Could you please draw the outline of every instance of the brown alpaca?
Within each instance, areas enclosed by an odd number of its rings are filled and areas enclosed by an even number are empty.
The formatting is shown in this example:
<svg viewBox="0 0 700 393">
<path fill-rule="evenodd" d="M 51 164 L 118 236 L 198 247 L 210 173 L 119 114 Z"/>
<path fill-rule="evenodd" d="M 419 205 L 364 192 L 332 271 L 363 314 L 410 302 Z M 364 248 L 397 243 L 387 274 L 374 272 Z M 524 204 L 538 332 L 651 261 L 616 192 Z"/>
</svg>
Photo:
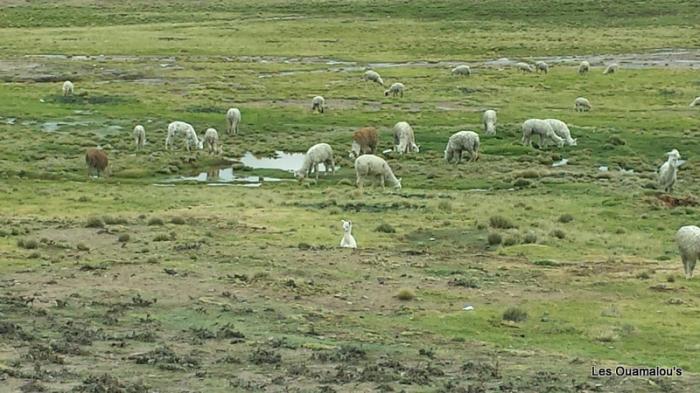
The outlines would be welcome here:
<svg viewBox="0 0 700 393">
<path fill-rule="evenodd" d="M 91 176 L 92 171 L 96 171 L 98 176 L 102 174 L 107 174 L 108 158 L 106 154 L 103 150 L 94 148 L 88 148 L 86 152 L 85 159 L 88 169 L 88 176 Z"/>
<path fill-rule="evenodd" d="M 378 143 L 378 133 L 375 127 L 366 127 L 358 129 L 353 135 L 352 138 L 351 156 L 358 157 L 363 154 L 374 154 Z"/>
</svg>

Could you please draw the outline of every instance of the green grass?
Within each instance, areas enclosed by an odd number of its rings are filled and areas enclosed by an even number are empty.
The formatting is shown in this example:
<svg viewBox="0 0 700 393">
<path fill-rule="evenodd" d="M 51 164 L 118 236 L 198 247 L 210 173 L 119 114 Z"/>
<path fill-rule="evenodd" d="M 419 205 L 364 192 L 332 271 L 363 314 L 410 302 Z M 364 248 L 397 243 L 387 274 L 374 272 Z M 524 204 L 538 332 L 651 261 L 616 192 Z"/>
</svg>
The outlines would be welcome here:
<svg viewBox="0 0 700 393">
<path fill-rule="evenodd" d="M 576 75 L 576 62 L 554 64 L 548 75 L 522 74 L 512 69 L 484 66 L 486 60 L 649 52 L 661 48 L 698 48 L 700 5 L 691 1 L 446 1 L 300 1 L 111 1 L 13 2 L 0 6 L 0 178 L 2 234 L 0 238 L 0 316 L 33 337 L 12 336 L 15 327 L 0 324 L 0 371 L 10 370 L 7 388 L 17 390 L 29 379 L 55 390 L 68 390 L 89 376 L 107 372 L 125 382 L 139 379 L 164 392 L 176 381 L 182 389 L 217 392 L 244 391 L 284 382 L 292 388 L 373 391 L 383 382 L 397 391 L 456 391 L 453 385 L 497 391 L 508 384 L 520 391 L 563 391 L 586 380 L 592 364 L 682 367 L 691 374 L 653 386 L 641 378 L 621 387 L 612 380 L 595 380 L 609 391 L 686 391 L 697 382 L 696 305 L 697 282 L 684 280 L 673 236 L 678 227 L 699 221 L 697 206 L 669 208 L 658 201 L 654 174 L 669 149 L 678 148 L 686 161 L 672 195 L 681 198 L 697 195 L 698 111 L 688 107 L 700 85 L 697 69 L 623 65 L 616 75 L 603 75 L 600 63 L 586 76 Z M 191 183 L 162 187 L 153 184 L 217 169 L 228 161 L 202 152 L 162 151 L 168 122 L 186 120 L 201 134 L 208 126 L 219 130 L 225 156 L 236 158 L 248 151 L 265 156 L 277 150 L 303 152 L 319 141 L 332 145 L 340 170 L 316 183 L 266 182 L 260 188 L 216 187 Z M 415 131 L 421 154 L 386 158 L 404 187 L 400 192 L 355 189 L 353 163 L 347 156 L 352 131 L 370 125 L 380 129 L 380 151 L 392 147 L 391 129 L 397 121 L 409 121 Z M 526 118 L 551 118 L 567 121 L 579 146 L 538 150 L 520 145 L 520 125 Z M 26 354 L 39 345 L 68 342 L 77 322 L 82 333 L 98 332 L 80 355 L 62 353 L 71 374 L 46 361 L 30 361 Z M 456 166 L 444 164 L 443 151 L 450 134 L 467 128 L 481 133 L 481 160 Z M 200 362 L 200 366 L 168 371 L 129 358 L 165 345 Z M 360 80 L 364 67 L 369 63 L 411 62 L 376 68 L 387 83 L 401 81 L 407 86 L 404 98 L 384 98 L 382 87 Z M 108 153 L 113 175 L 99 180 L 86 177 L 84 149 L 100 145 Z M 434 364 L 445 374 L 409 384 L 401 379 L 425 375 L 417 347 L 434 349 Z M 499 361 L 502 377 L 484 379 L 461 370 L 462 363 Z M 217 330 L 228 323 L 247 336 L 242 343 L 195 336 L 197 329 Z M 291 172 L 233 166 L 235 175 L 293 179 Z M 224 113 L 235 105 L 244 115 L 239 136 L 226 135 Z M 351 219 L 359 251 L 339 249 L 342 219 Z M 367 351 L 366 365 L 330 360 L 350 345 Z M 483 136 L 480 113 L 489 108 L 498 110 L 497 137 Z M 280 354 L 281 367 L 247 364 L 252 353 Z M 145 125 L 148 145 L 136 153 L 130 132 L 137 123 Z M 527 311 L 528 318 L 515 324 L 503 321 L 503 313 L 512 306 Z M 472 65 L 472 77 L 452 77 L 449 70 L 457 61 Z M 324 95 L 329 110 L 321 116 L 309 110 L 314 95 Z M 591 113 L 573 112 L 573 101 L 582 95 L 594 104 Z M 391 376 L 379 382 L 362 373 L 372 365 Z M 546 384 L 539 370 L 572 376 Z M 72 79 L 76 96 L 61 97 L 61 83 Z M 242 360 L 233 374 L 225 356 Z M 565 167 L 550 167 L 563 157 L 570 161 Z M 132 304 L 136 295 L 155 304 Z M 294 374 L 289 370 L 302 365 L 311 371 Z M 502 241 L 488 245 L 496 233 Z M 386 365 L 398 362 L 401 372 Z"/>
</svg>

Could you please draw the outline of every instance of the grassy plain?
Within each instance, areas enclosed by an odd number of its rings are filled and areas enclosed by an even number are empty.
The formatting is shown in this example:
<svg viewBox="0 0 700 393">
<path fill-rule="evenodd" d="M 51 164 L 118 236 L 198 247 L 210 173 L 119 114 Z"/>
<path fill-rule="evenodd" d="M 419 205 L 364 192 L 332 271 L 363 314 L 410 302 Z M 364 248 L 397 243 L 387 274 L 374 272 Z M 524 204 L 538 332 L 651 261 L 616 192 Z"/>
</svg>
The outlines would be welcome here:
<svg viewBox="0 0 700 393">
<path fill-rule="evenodd" d="M 56 2 L 4 2 L 0 12 L 0 220 L 0 391 L 172 392 L 352 392 L 389 391 L 424 392 L 691 392 L 698 382 L 700 283 L 685 280 L 672 236 L 679 226 L 698 223 L 695 153 L 700 147 L 700 112 L 687 106 L 700 90 L 698 3 L 693 1 L 419 1 L 93 2 L 75 0 Z M 226 157 L 238 157 L 249 151 L 264 155 L 280 150 L 302 152 L 316 142 L 331 143 L 341 169 L 316 183 L 268 182 L 257 188 L 196 184 L 156 185 L 176 176 L 193 175 L 223 165 L 221 157 L 162 151 L 166 125 L 175 118 L 189 121 L 201 133 L 209 126 L 220 130 Z M 421 154 L 387 159 L 404 186 L 400 192 L 356 191 L 351 161 L 346 158 L 352 130 L 372 124 L 382 131 L 380 150 L 390 148 L 392 124 L 405 119 L 414 126 Z M 522 73 L 488 62 L 504 57 L 515 60 L 562 56 L 620 55 L 640 52 L 639 61 L 624 63 L 616 75 L 603 75 L 601 62 L 587 76 L 577 76 L 575 62 L 556 62 L 548 75 Z M 463 129 L 481 130 L 481 112 L 489 107 L 498 110 L 498 136 L 482 138 L 482 159 L 476 163 L 444 164 L 441 153 L 450 134 Z M 545 150 L 520 146 L 519 123 L 531 117 L 564 119 L 579 146 Z M 590 378 L 590 367 L 612 365 L 682 367 L 686 374 L 672 378 Z M 654 172 L 670 149 L 677 148 L 686 160 L 671 200 L 656 190 Z M 103 179 L 87 179 L 83 159 L 85 148 L 98 145 L 108 150 L 113 175 Z M 649 67 L 643 54 L 663 48 L 690 49 L 696 63 Z M 408 86 L 404 98 L 384 98 L 381 87 L 360 80 L 364 67 L 371 62 L 389 84 L 398 80 Z M 244 113 L 240 136 L 224 135 L 224 112 L 235 105 Z M 340 250 L 341 219 L 352 219 L 359 251 Z M 133 151 L 131 128 L 144 123 L 149 143 L 141 153 Z M 234 173 L 292 179 L 288 172 L 235 167 Z M 322 115 L 309 112 L 312 96 L 324 95 L 330 109 Z M 472 77 L 451 77 L 450 67 L 463 62 L 473 66 Z M 574 113 L 573 101 L 584 95 L 594 104 L 591 113 Z M 76 83 L 76 96 L 63 98 L 59 89 L 66 78 Z M 502 319 L 512 306 L 528 314 L 518 323 Z M 550 166 L 562 157 L 570 161 L 565 167 Z"/>
</svg>

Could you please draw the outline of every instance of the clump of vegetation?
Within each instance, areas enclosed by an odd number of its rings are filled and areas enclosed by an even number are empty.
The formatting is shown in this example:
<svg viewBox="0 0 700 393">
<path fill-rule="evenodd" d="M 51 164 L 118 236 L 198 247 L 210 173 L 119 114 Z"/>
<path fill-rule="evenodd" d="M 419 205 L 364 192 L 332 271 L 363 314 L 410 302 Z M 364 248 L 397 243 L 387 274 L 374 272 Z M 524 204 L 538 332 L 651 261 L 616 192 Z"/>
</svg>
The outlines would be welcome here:
<svg viewBox="0 0 700 393">
<path fill-rule="evenodd" d="M 602 328 L 593 332 L 591 336 L 595 340 L 601 342 L 608 343 L 617 341 L 619 338 L 618 334 L 614 330 L 610 328 Z"/>
<path fill-rule="evenodd" d="M 302 242 L 298 244 L 298 248 L 301 250 L 308 250 L 312 248 L 312 246 L 308 243 Z"/>
<path fill-rule="evenodd" d="M 517 179 L 518 178 L 529 179 L 539 178 L 540 176 L 539 172 L 538 171 L 529 169 L 531 170 L 526 170 L 519 172 L 515 175 Z"/>
<path fill-rule="evenodd" d="M 375 232 L 390 233 L 394 233 L 396 232 L 395 228 L 391 225 L 387 223 L 383 223 L 381 224 L 375 228 Z"/>
<path fill-rule="evenodd" d="M 508 321 L 517 322 L 521 322 L 527 320 L 528 316 L 527 312 L 517 307 L 509 307 L 503 314 L 502 319 Z"/>
<path fill-rule="evenodd" d="M 549 267 L 559 266 L 560 264 L 554 261 L 548 260 L 535 260 L 537 261 L 533 261 L 533 264 L 538 266 L 542 266 Z"/>
<path fill-rule="evenodd" d="M 28 249 L 37 249 L 39 244 L 36 240 L 32 239 L 20 239 L 18 240 L 17 241 L 17 246 L 21 248 Z"/>
<path fill-rule="evenodd" d="M 120 217 L 108 216 L 104 216 L 103 218 L 103 222 L 108 225 L 123 225 L 128 224 L 128 222 L 126 218 Z"/>
<path fill-rule="evenodd" d="M 153 241 L 157 242 L 164 241 L 168 241 L 170 240 L 170 236 L 166 234 L 159 234 L 154 237 Z"/>
<path fill-rule="evenodd" d="M 451 212 L 453 208 L 451 202 L 446 200 L 443 200 L 438 203 L 438 209 L 445 212 Z"/>
<path fill-rule="evenodd" d="M 172 223 L 176 225 L 183 225 L 186 223 L 184 218 L 179 216 L 178 216 L 171 218 L 171 223 Z"/>
<path fill-rule="evenodd" d="M 521 178 L 517 178 L 513 183 L 513 186 L 519 188 L 525 188 L 529 187 L 532 183 L 531 181 L 526 179 Z"/>
<path fill-rule="evenodd" d="M 568 223 L 574 220 L 574 217 L 570 214 L 562 214 L 558 219 L 559 222 L 562 223 Z"/>
<path fill-rule="evenodd" d="M 480 286 L 478 280 L 474 278 L 469 278 L 457 277 L 459 278 L 454 278 L 448 281 L 448 285 L 451 286 L 458 286 L 468 288 L 472 288 L 476 289 L 480 288 Z"/>
<path fill-rule="evenodd" d="M 103 228 L 105 224 L 102 218 L 95 216 L 90 216 L 92 217 L 88 217 L 86 225 L 86 227 L 91 228 Z"/>
<path fill-rule="evenodd" d="M 520 239 L 518 235 L 510 235 L 512 236 L 508 236 L 503 242 L 503 245 L 506 246 L 511 246 L 516 245 L 520 243 Z"/>
<path fill-rule="evenodd" d="M 125 243 L 129 241 L 130 239 L 130 235 L 128 234 L 120 234 L 118 238 L 118 242 L 123 243 Z"/>
<path fill-rule="evenodd" d="M 263 348 L 257 348 L 250 354 L 249 358 L 250 362 L 257 365 L 264 364 L 279 364 L 281 361 L 281 355 L 277 352 L 272 350 L 268 350 Z"/>
<path fill-rule="evenodd" d="M 492 228 L 502 229 L 506 229 L 515 228 L 515 225 L 508 219 L 502 216 L 493 216 L 489 218 L 489 223 Z"/>
<path fill-rule="evenodd" d="M 626 141 L 623 139 L 617 136 L 612 136 L 608 138 L 607 143 L 612 144 L 610 145 L 619 146 L 626 145 Z"/>
<path fill-rule="evenodd" d="M 646 280 L 651 278 L 651 276 L 648 272 L 644 271 L 645 272 L 638 273 L 636 277 L 641 280 Z"/>
<path fill-rule="evenodd" d="M 487 240 L 488 240 L 488 244 L 492 246 L 496 245 L 500 245 L 502 242 L 502 236 L 498 233 L 493 232 L 489 234 Z"/>
<path fill-rule="evenodd" d="M 76 245 L 76 249 L 80 251 L 90 251 L 90 248 L 88 246 L 81 242 Z"/>
<path fill-rule="evenodd" d="M 400 289 L 396 296 L 399 300 L 404 301 L 410 301 L 415 299 L 415 295 L 414 292 L 409 289 L 405 288 L 401 289 Z"/>
<path fill-rule="evenodd" d="M 148 220 L 147 225 L 152 226 L 156 226 L 156 225 L 160 226 L 164 225 L 164 221 L 161 218 L 157 217 L 153 217 Z"/>
<path fill-rule="evenodd" d="M 566 237 L 566 233 L 559 229 L 556 229 L 551 232 L 551 235 L 559 239 L 565 239 Z"/>
<path fill-rule="evenodd" d="M 523 238 L 523 243 L 528 244 L 533 244 L 537 242 L 537 236 L 534 232 L 530 231 L 528 232 L 527 232 Z"/>
</svg>

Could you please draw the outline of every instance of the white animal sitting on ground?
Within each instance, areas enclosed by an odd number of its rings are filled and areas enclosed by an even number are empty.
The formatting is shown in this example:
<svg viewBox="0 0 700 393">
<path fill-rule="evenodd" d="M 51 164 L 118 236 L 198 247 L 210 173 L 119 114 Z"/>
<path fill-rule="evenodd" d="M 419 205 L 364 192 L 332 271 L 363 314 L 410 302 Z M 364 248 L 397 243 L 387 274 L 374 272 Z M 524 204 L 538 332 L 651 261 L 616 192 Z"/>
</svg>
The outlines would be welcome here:
<svg viewBox="0 0 700 393">
<path fill-rule="evenodd" d="M 340 247 L 347 248 L 357 248 L 357 244 L 354 238 L 351 233 L 352 229 L 352 222 L 350 221 L 341 220 L 344 233 L 343 237 L 340 243 Z"/>
<path fill-rule="evenodd" d="M 363 76 L 363 80 L 367 81 L 368 80 L 379 84 L 384 87 L 384 83 L 380 75 L 375 71 L 371 70 L 367 70 L 364 74 Z"/>
<path fill-rule="evenodd" d="M 199 149 L 203 149 L 203 142 L 199 140 L 193 126 L 187 123 L 180 121 L 174 121 L 169 124 L 168 127 L 165 143 L 165 150 L 171 150 L 176 138 L 180 137 L 184 137 L 185 141 L 185 145 L 188 152 L 193 148 Z"/>
<path fill-rule="evenodd" d="M 680 160 L 680 154 L 677 149 L 674 149 L 666 154 L 668 156 L 667 161 L 662 164 L 658 172 L 658 182 L 660 187 L 666 192 L 672 192 L 673 186 L 677 179 L 677 168 L 681 166 L 685 161 Z"/>
<path fill-rule="evenodd" d="M 551 139 L 557 146 L 562 147 L 564 144 L 564 140 L 558 136 L 548 122 L 540 119 L 529 119 L 522 123 L 522 144 L 526 146 L 531 146 L 532 142 L 532 136 L 535 135 L 539 137 L 540 144 L 540 148 L 544 148 Z"/>
<path fill-rule="evenodd" d="M 333 151 L 330 145 L 325 143 L 319 143 L 308 149 L 305 156 L 300 169 L 296 171 L 296 175 L 301 182 L 306 177 L 311 175 L 312 171 L 315 173 L 315 177 L 317 181 L 319 176 L 318 165 L 323 163 L 325 167 L 325 174 L 328 174 L 329 170 L 333 173 L 335 173 L 335 169 Z"/>
<path fill-rule="evenodd" d="M 390 94 L 395 97 L 395 96 L 400 95 L 402 98 L 405 86 L 401 83 L 396 82 L 392 84 L 389 89 L 385 90 L 384 95 L 387 96 Z"/>
<path fill-rule="evenodd" d="M 217 130 L 213 128 L 208 128 L 205 133 L 203 142 L 207 149 L 210 154 L 215 154 L 213 153 L 220 154 L 221 152 L 221 147 L 219 143 L 219 138 Z"/>
<path fill-rule="evenodd" d="M 492 136 L 496 134 L 497 114 L 495 110 L 486 110 L 483 114 L 482 120 L 484 126 L 486 136 Z"/>
<path fill-rule="evenodd" d="M 693 273 L 697 260 L 700 255 L 700 227 L 692 225 L 682 227 L 677 231 L 676 240 L 679 250 L 684 268 L 684 271 L 686 279 L 692 279 Z"/>
<path fill-rule="evenodd" d="M 74 90 L 74 86 L 72 82 L 70 81 L 66 81 L 63 83 L 62 90 L 63 96 L 68 96 L 73 94 Z"/>
<path fill-rule="evenodd" d="M 415 142 L 415 137 L 414 132 L 411 126 L 406 122 L 401 121 L 395 124 L 393 129 L 394 135 L 394 150 L 401 154 L 413 152 L 419 153 L 419 146 Z"/>
<path fill-rule="evenodd" d="M 393 187 L 396 189 L 401 189 L 401 179 L 397 179 L 387 162 L 383 158 L 370 154 L 365 154 L 360 156 L 355 160 L 356 184 L 361 191 L 363 188 L 365 178 L 371 176 L 379 178 L 383 190 L 384 190 L 386 181 Z"/>
<path fill-rule="evenodd" d="M 469 66 L 465 65 L 459 65 L 457 66 L 450 71 L 454 75 L 465 75 L 470 76 L 471 74 L 471 70 Z"/>
<path fill-rule="evenodd" d="M 136 125 L 133 130 L 133 136 L 137 150 L 141 149 L 144 147 L 146 140 L 146 136 L 144 127 L 141 125 Z"/>
<path fill-rule="evenodd" d="M 312 100 L 312 107 L 311 109 L 313 113 L 313 111 L 317 111 L 321 113 L 324 113 L 325 107 L 325 101 L 324 97 L 320 96 L 314 96 Z"/>
<path fill-rule="evenodd" d="M 586 73 L 589 72 L 590 66 L 589 62 L 587 61 L 582 61 L 579 66 L 578 69 L 578 74 L 582 74 L 581 75 Z"/>
<path fill-rule="evenodd" d="M 566 144 L 572 146 L 577 146 L 577 139 L 572 138 L 570 131 L 566 123 L 560 120 L 556 119 L 545 119 L 544 121 L 548 123 L 552 128 L 555 133 L 558 136 L 563 139 Z"/>
<path fill-rule="evenodd" d="M 476 132 L 470 131 L 459 131 L 451 136 L 448 141 L 448 143 L 444 152 L 444 159 L 449 163 L 454 162 L 456 157 L 456 164 L 460 163 L 462 159 L 463 153 L 465 150 L 469 155 L 469 161 L 477 161 L 479 158 L 479 151 L 480 143 L 479 136 Z"/>
<path fill-rule="evenodd" d="M 583 97 L 577 97 L 575 101 L 575 111 L 580 112 L 589 111 L 593 108 L 589 100 Z"/>
<path fill-rule="evenodd" d="M 237 108 L 231 108 L 226 112 L 227 128 L 227 133 L 230 134 L 230 133 L 237 134 L 239 129 L 239 125 L 241 121 L 241 111 Z"/>
</svg>

